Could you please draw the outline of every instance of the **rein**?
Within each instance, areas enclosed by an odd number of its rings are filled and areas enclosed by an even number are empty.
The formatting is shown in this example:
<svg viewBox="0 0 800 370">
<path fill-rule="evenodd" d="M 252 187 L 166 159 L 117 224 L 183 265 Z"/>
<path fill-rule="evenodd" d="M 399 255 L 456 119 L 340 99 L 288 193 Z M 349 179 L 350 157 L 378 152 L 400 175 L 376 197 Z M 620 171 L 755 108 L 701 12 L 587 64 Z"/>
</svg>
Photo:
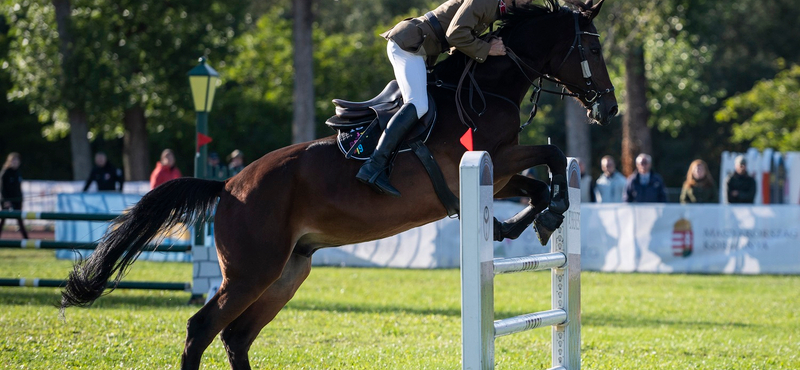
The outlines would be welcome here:
<svg viewBox="0 0 800 370">
<path fill-rule="evenodd" d="M 532 121 L 538 111 L 538 102 L 542 92 L 563 96 L 577 97 L 592 105 L 593 110 L 597 110 L 599 105 L 597 101 L 601 96 L 614 92 L 614 87 L 599 91 L 595 89 L 590 69 L 581 40 L 581 35 L 595 36 L 599 38 L 600 34 L 582 31 L 579 25 L 579 13 L 573 11 L 575 30 L 575 36 L 569 50 L 554 74 L 558 73 L 574 50 L 579 50 L 582 74 L 588 90 L 575 84 L 559 80 L 530 66 L 510 48 L 506 46 L 506 54 L 517 66 L 527 80 L 531 83 L 533 90 L 530 100 L 533 104 L 528 120 L 520 126 L 520 131 L 524 130 Z M 471 58 L 467 64 L 456 88 L 456 106 L 459 117 L 464 124 L 477 132 L 477 126 L 467 113 L 465 120 L 465 110 L 460 98 L 460 93 L 464 81 L 468 75 L 471 83 L 470 94 L 470 108 L 480 116 L 486 111 L 486 101 L 481 90 L 474 77 L 475 62 Z M 542 88 L 542 79 L 579 91 L 575 93 L 567 91 L 556 91 Z M 479 113 L 472 105 L 473 89 L 477 91 L 484 106 L 483 110 Z M 539 76 L 532 78 L 526 73 L 526 69 Z M 495 32 L 490 32 L 490 36 Z"/>
</svg>

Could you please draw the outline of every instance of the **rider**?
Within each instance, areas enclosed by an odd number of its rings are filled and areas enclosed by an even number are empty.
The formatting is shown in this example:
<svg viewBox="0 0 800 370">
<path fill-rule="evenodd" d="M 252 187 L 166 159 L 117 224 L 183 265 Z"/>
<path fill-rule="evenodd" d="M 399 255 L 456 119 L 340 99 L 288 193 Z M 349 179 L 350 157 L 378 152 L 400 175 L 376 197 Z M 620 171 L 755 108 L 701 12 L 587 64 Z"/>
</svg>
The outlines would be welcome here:
<svg viewBox="0 0 800 370">
<path fill-rule="evenodd" d="M 500 38 L 494 38 L 487 42 L 477 37 L 505 13 L 507 8 L 504 0 L 449 0 L 424 16 L 403 20 L 391 29 L 380 35 L 388 40 L 387 52 L 402 94 L 404 104 L 388 123 L 386 129 L 382 135 L 374 152 L 361 168 L 356 176 L 360 181 L 371 186 L 377 192 L 399 197 L 401 193 L 391 185 L 387 172 L 389 159 L 407 132 L 428 110 L 426 66 L 432 67 L 439 55 L 453 47 L 478 62 L 483 63 L 488 56 L 496 56 L 505 55 L 505 46 Z M 512 5 L 517 6 L 516 1 L 512 0 Z M 520 0 L 522 4 L 530 1 Z"/>
</svg>

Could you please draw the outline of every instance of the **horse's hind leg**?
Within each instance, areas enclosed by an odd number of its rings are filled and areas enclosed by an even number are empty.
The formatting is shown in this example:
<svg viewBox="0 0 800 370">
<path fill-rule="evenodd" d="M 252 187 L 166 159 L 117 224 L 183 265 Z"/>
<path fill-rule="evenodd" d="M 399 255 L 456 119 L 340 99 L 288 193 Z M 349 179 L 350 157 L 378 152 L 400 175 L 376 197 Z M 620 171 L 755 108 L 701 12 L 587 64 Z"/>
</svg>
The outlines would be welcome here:
<svg viewBox="0 0 800 370">
<path fill-rule="evenodd" d="M 226 270 L 239 270 L 239 275 L 230 276 L 226 274 L 217 294 L 193 316 L 188 321 L 185 347 L 182 357 L 182 369 L 187 370 L 199 369 L 202 354 L 218 333 L 238 317 L 260 297 L 264 291 L 280 277 L 286 260 L 273 255 L 273 258 L 267 259 L 250 258 L 254 264 L 246 264 L 240 263 L 235 266 L 230 265 L 226 266 Z M 259 262 L 260 261 L 274 261 L 272 262 Z M 245 275 L 241 274 L 250 271 Z"/>
<path fill-rule="evenodd" d="M 494 218 L 494 240 L 501 241 L 505 238 L 512 239 L 516 239 L 530 224 L 534 222 L 535 217 L 547 207 L 550 199 L 548 187 L 546 183 L 532 178 L 520 175 L 513 175 L 509 181 L 494 197 L 500 199 L 512 197 L 518 197 L 522 196 L 530 198 L 529 205 L 524 209 L 511 218 L 502 222 Z"/>
<path fill-rule="evenodd" d="M 260 332 L 278 313 L 291 298 L 309 274 L 311 269 L 311 258 L 293 254 L 284 269 L 280 278 L 275 282 L 245 311 L 237 318 L 223 329 L 220 336 L 227 353 L 232 370 L 250 369 L 248 354 L 249 348 Z"/>
</svg>

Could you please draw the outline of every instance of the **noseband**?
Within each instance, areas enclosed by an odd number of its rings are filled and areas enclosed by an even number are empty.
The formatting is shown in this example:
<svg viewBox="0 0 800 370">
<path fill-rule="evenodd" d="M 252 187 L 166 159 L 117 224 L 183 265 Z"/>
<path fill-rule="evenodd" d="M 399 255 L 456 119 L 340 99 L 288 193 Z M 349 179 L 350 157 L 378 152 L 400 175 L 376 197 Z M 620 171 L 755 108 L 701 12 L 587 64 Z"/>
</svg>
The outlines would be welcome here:
<svg viewBox="0 0 800 370">
<path fill-rule="evenodd" d="M 590 68 L 581 40 L 581 36 L 585 35 L 599 37 L 600 35 L 596 33 L 587 32 L 580 29 L 579 22 L 579 12 L 573 12 L 575 29 L 575 35 L 571 47 L 554 74 L 558 73 L 574 50 L 578 49 L 581 60 L 581 68 L 586 87 L 582 87 L 576 84 L 558 80 L 550 75 L 543 73 L 530 66 L 512 50 L 506 46 L 506 53 L 510 58 L 520 69 L 525 77 L 531 83 L 534 90 L 531 96 L 531 101 L 534 105 L 531 111 L 529 118 L 520 128 L 520 131 L 530 124 L 538 109 L 538 102 L 541 92 L 545 92 L 557 95 L 576 97 L 592 105 L 593 112 L 599 108 L 599 103 L 596 101 L 603 95 L 614 92 L 614 87 L 599 91 L 595 87 Z M 545 89 L 541 88 L 541 80 L 544 79 L 568 87 L 577 92 L 557 91 Z M 537 79 L 538 83 L 528 76 L 525 71 L 526 69 L 538 75 Z"/>
</svg>

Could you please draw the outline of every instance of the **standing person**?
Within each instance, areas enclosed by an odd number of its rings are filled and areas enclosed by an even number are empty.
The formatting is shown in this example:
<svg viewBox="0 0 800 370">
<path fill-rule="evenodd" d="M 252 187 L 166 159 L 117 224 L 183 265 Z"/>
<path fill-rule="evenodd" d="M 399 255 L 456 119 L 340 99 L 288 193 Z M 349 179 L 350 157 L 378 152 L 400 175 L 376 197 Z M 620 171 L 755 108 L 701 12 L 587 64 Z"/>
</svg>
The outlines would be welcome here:
<svg viewBox="0 0 800 370">
<path fill-rule="evenodd" d="M 584 203 L 595 202 L 594 193 L 594 186 L 592 180 L 591 174 L 587 171 L 583 159 L 577 158 L 580 172 L 580 184 L 581 202 Z"/>
<path fill-rule="evenodd" d="M 603 203 L 622 202 L 626 187 L 626 178 L 620 173 L 616 169 L 614 158 L 609 155 L 607 155 L 601 158 L 601 167 L 603 174 L 596 180 L 594 191 L 596 202 Z"/>
<path fill-rule="evenodd" d="M 726 181 L 727 187 L 727 198 L 729 203 L 738 203 L 751 204 L 754 202 L 756 191 L 756 183 L 753 177 L 748 174 L 746 158 L 742 155 L 738 155 L 735 159 L 735 172 L 729 176 Z"/>
<path fill-rule="evenodd" d="M 450 0 L 421 17 L 403 20 L 388 31 L 380 35 L 388 40 L 387 53 L 402 95 L 404 104 L 390 120 L 373 154 L 362 166 L 356 176 L 358 180 L 368 185 L 376 192 L 398 197 L 402 194 L 391 185 L 387 171 L 392 153 L 396 150 L 402 139 L 415 122 L 427 112 L 428 108 L 426 63 L 431 68 L 439 55 L 452 47 L 479 63 L 484 62 L 488 56 L 502 56 L 507 52 L 501 38 L 484 40 L 477 37 L 506 13 L 506 3 L 502 0 Z M 511 1 L 514 7 L 531 1 L 530 0 Z"/>
<path fill-rule="evenodd" d="M 652 161 L 652 156 L 642 153 L 637 156 L 636 161 L 637 172 L 631 175 L 627 180 L 626 191 L 623 197 L 623 201 L 631 203 L 659 202 L 663 203 L 667 202 L 665 186 L 662 177 L 658 174 L 651 171 Z"/>
<path fill-rule="evenodd" d="M 9 154 L 0 171 L 0 205 L 2 210 L 21 211 L 22 207 L 23 196 L 21 187 L 22 179 L 19 169 L 21 162 L 21 155 L 15 151 Z M 17 218 L 20 231 L 24 239 L 28 239 L 28 234 L 21 218 Z M 5 219 L 0 219 L 0 234 L 5 224 Z"/>
<path fill-rule="evenodd" d="M 89 188 L 92 182 L 96 182 L 98 191 L 115 191 L 122 192 L 124 181 L 122 171 L 114 166 L 107 160 L 107 155 L 103 152 L 97 152 L 94 158 L 95 164 L 84 186 L 83 191 L 86 192 Z M 119 189 L 115 186 L 119 183 Z"/>
<path fill-rule="evenodd" d="M 686 179 L 683 185 L 680 200 L 680 204 L 693 203 L 718 203 L 719 199 L 718 190 L 712 175 L 709 172 L 707 164 L 703 160 L 697 159 L 692 162 L 687 173 Z"/>
<path fill-rule="evenodd" d="M 229 160 L 228 167 L 228 175 L 232 176 L 241 172 L 244 168 L 244 163 L 243 152 L 237 149 L 229 155 L 228 160 Z"/>
<path fill-rule="evenodd" d="M 215 152 L 211 152 L 208 156 L 207 161 L 207 178 L 217 180 L 224 180 L 228 177 L 227 174 L 227 169 L 221 162 L 219 155 Z"/>
<path fill-rule="evenodd" d="M 164 149 L 161 154 L 160 161 L 157 163 L 155 168 L 152 172 L 150 178 L 150 183 L 151 189 L 153 189 L 167 181 L 182 177 L 181 171 L 177 168 L 174 154 L 171 149 Z"/>
</svg>

